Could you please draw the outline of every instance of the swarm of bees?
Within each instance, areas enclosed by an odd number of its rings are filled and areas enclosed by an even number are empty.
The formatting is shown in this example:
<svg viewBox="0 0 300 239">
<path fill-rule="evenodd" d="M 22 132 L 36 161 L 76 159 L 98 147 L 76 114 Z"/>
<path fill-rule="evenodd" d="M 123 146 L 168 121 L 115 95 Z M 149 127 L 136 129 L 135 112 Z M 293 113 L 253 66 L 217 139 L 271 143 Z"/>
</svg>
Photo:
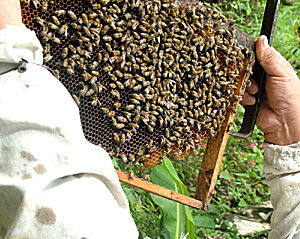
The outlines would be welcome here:
<svg viewBox="0 0 300 239">
<path fill-rule="evenodd" d="M 44 64 L 53 69 L 72 94 L 81 111 L 83 125 L 87 138 L 94 143 L 102 145 L 111 155 L 119 158 L 128 164 L 139 162 L 150 168 L 160 163 L 164 153 L 180 158 L 196 151 L 206 138 L 214 135 L 220 130 L 226 111 L 230 105 L 234 96 L 238 77 L 247 67 L 245 59 L 250 57 L 249 50 L 235 42 L 232 24 L 208 4 L 200 2 L 185 6 L 175 1 L 167 0 L 94 0 L 72 2 L 51 0 L 22 0 L 23 17 L 29 21 L 27 25 L 36 31 L 44 49 Z"/>
</svg>

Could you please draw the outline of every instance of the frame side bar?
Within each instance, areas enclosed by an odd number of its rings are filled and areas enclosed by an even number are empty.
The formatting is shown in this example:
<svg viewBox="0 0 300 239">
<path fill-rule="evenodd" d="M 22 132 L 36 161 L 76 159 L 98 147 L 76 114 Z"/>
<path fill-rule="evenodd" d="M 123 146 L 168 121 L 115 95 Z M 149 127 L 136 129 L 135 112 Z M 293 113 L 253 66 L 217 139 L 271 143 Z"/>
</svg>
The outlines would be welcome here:
<svg viewBox="0 0 300 239">
<path fill-rule="evenodd" d="M 236 99 L 232 98 L 231 101 L 231 106 L 227 110 L 225 117 L 222 127 L 219 133 L 214 137 L 209 139 L 199 174 L 197 182 L 196 194 L 195 198 L 204 202 L 204 208 L 206 208 L 215 192 L 214 188 L 216 183 L 223 157 L 226 146 L 230 132 L 230 126 L 234 120 L 236 108 L 239 103 L 239 98 Z M 238 96 L 244 94 L 244 90 L 243 85 L 247 73 L 246 69 L 250 61 L 250 59 L 245 60 L 245 65 L 244 69 L 238 77 L 238 82 L 237 87 L 234 94 Z"/>
</svg>

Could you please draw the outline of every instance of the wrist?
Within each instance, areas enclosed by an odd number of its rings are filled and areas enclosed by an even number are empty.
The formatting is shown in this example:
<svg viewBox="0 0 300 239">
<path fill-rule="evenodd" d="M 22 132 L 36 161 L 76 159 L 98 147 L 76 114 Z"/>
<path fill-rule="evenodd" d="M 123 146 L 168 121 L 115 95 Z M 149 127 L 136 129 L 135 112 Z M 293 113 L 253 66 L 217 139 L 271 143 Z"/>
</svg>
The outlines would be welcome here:
<svg viewBox="0 0 300 239">
<path fill-rule="evenodd" d="M 279 145 L 283 146 L 284 145 L 288 145 L 296 143 L 300 141 L 300 118 L 298 118 L 298 120 L 288 124 L 287 123 L 283 121 L 283 123 L 279 124 L 275 127 L 264 130 L 264 135 L 266 143 L 270 143 L 275 145 Z"/>
</svg>

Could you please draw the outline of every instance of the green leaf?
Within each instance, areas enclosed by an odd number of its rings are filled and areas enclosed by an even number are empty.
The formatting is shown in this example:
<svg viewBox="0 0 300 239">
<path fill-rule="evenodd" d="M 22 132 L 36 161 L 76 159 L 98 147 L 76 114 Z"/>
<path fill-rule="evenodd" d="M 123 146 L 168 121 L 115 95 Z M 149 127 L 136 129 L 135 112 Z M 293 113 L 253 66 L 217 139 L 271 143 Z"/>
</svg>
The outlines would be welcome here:
<svg viewBox="0 0 300 239">
<path fill-rule="evenodd" d="M 112 157 L 112 161 L 113 165 L 115 168 L 120 170 L 120 168 L 118 164 L 118 158 L 114 157 Z"/>
<path fill-rule="evenodd" d="M 220 213 L 218 209 L 217 211 L 217 209 L 214 205 L 210 204 L 208 206 L 208 211 L 212 213 L 214 213 L 220 216 Z"/>
<path fill-rule="evenodd" d="M 185 218 L 184 211 L 182 205 L 178 203 L 164 198 L 157 195 L 151 194 L 153 201 L 161 208 L 163 215 L 160 223 L 161 227 L 161 231 L 166 239 L 180 239 L 181 233 L 185 233 Z M 170 189 L 174 191 L 178 192 L 178 187 L 177 185 L 167 171 L 159 166 L 152 169 L 152 182 L 159 185 Z"/>
<path fill-rule="evenodd" d="M 187 237 L 189 239 L 194 239 L 195 237 L 195 226 L 191 211 L 191 209 L 187 206 L 183 205 L 181 206 L 185 209 L 184 210 L 186 221 L 186 233 L 189 233 Z"/>
<path fill-rule="evenodd" d="M 194 217 L 194 221 L 196 226 L 198 227 L 205 228 L 213 228 L 211 229 L 215 228 L 215 224 L 216 225 L 213 217 L 209 215 L 198 215 Z"/>
<path fill-rule="evenodd" d="M 178 176 L 178 175 L 171 161 L 167 157 L 165 158 L 164 159 L 164 164 L 160 166 L 161 168 L 165 169 L 175 182 L 179 188 L 179 193 L 186 195 L 188 195 L 187 189 Z M 189 233 L 187 238 L 190 239 L 194 239 L 195 237 L 195 227 L 193 219 L 190 208 L 186 206 L 182 205 L 185 215 L 186 221 L 185 229 L 186 227 L 186 233 Z"/>
<path fill-rule="evenodd" d="M 229 180 L 232 180 L 232 178 L 229 172 L 227 171 L 229 170 L 226 170 L 220 173 L 220 174 L 223 179 L 231 181 Z"/>
<path fill-rule="evenodd" d="M 127 198 L 129 202 L 133 203 L 137 203 L 137 200 L 134 194 L 132 189 L 125 187 L 123 187 L 123 191 L 124 191 Z"/>
<path fill-rule="evenodd" d="M 248 8 L 247 15 L 250 15 L 252 11 L 251 7 L 249 5 Z"/>
<path fill-rule="evenodd" d="M 243 199 L 241 199 L 238 205 L 238 206 L 243 207 L 244 207 L 248 206 L 247 202 Z"/>
</svg>

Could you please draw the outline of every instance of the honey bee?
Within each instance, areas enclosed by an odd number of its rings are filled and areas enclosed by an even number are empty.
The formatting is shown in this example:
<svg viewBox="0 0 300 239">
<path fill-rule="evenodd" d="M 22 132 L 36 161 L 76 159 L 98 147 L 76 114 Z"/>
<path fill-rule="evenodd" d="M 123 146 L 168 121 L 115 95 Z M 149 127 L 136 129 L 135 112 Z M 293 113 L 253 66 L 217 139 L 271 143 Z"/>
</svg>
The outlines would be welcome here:
<svg viewBox="0 0 300 239">
<path fill-rule="evenodd" d="M 73 11 L 69 10 L 68 13 L 69 17 L 73 20 L 76 21 L 77 20 L 77 16 L 76 15 Z"/>
<path fill-rule="evenodd" d="M 123 36 L 123 34 L 119 32 L 120 33 L 115 33 L 112 35 L 116 38 L 122 38 Z"/>
<path fill-rule="evenodd" d="M 133 75 L 132 77 L 132 74 L 128 73 L 125 73 L 124 76 L 125 79 L 132 79 Z"/>
<path fill-rule="evenodd" d="M 74 22 L 70 23 L 70 25 L 73 29 L 77 30 L 81 29 L 81 26 Z"/>
<path fill-rule="evenodd" d="M 92 37 L 92 35 L 89 29 L 85 26 L 83 26 L 83 30 L 85 34 L 89 37 Z"/>
<path fill-rule="evenodd" d="M 55 11 L 55 13 L 58 17 L 59 16 L 65 15 L 66 11 L 64 10 L 59 10 Z"/>
<path fill-rule="evenodd" d="M 99 72 L 97 71 L 92 70 L 92 72 L 91 70 L 92 75 L 97 76 L 99 76 Z"/>
<path fill-rule="evenodd" d="M 72 96 L 74 100 L 77 105 L 80 105 L 80 100 L 78 96 L 77 98 L 77 96 L 73 94 Z"/>
<path fill-rule="evenodd" d="M 61 24 L 57 17 L 56 16 L 52 16 L 52 19 L 55 25 L 56 24 L 58 26 L 62 25 Z"/>
<path fill-rule="evenodd" d="M 127 119 L 126 118 L 122 116 L 118 116 L 117 119 L 119 122 L 126 123 L 127 121 Z"/>
<path fill-rule="evenodd" d="M 118 70 L 115 71 L 116 76 L 121 78 L 122 76 L 123 78 L 123 74 Z"/>
<path fill-rule="evenodd" d="M 141 103 L 137 100 L 132 98 L 132 99 L 129 100 L 134 104 L 139 104 Z"/>
<path fill-rule="evenodd" d="M 108 65 L 106 66 L 102 69 L 106 72 L 109 72 L 113 70 L 111 69 L 113 69 L 111 65 Z"/>
<path fill-rule="evenodd" d="M 68 48 L 63 48 L 63 50 L 61 56 L 64 58 L 66 58 L 68 54 Z"/>
<path fill-rule="evenodd" d="M 42 4 L 42 12 L 46 12 L 48 8 L 48 1 L 43 1 Z"/>
<path fill-rule="evenodd" d="M 142 85 L 137 85 L 132 88 L 134 91 L 138 91 L 142 89 Z"/>
<path fill-rule="evenodd" d="M 44 41 L 47 42 L 52 38 L 52 33 L 50 32 L 48 32 L 43 38 Z"/>
<path fill-rule="evenodd" d="M 89 21 L 88 17 L 84 12 L 81 16 L 81 18 L 83 22 L 85 25 L 89 25 Z"/>
<path fill-rule="evenodd" d="M 118 133 L 113 133 L 113 137 L 115 142 L 118 143 L 120 143 L 120 138 Z"/>
<path fill-rule="evenodd" d="M 92 102 L 90 103 L 94 106 L 97 106 L 98 102 L 98 98 L 95 96 L 94 95 Z"/>
<path fill-rule="evenodd" d="M 101 110 L 104 114 L 108 114 L 110 111 L 108 108 L 102 107 Z"/>
<path fill-rule="evenodd" d="M 44 62 L 46 63 L 50 61 L 50 60 L 54 57 L 49 54 L 46 54 L 44 57 Z"/>
<path fill-rule="evenodd" d="M 134 109 L 135 107 L 135 105 L 133 104 L 129 104 L 131 105 L 127 105 L 125 108 L 126 111 L 129 111 Z"/>
<path fill-rule="evenodd" d="M 102 61 L 102 54 L 99 52 L 97 55 L 97 59 L 100 64 Z"/>
<path fill-rule="evenodd" d="M 96 91 L 92 88 L 90 89 L 86 92 L 86 96 L 90 96 L 94 94 L 95 92 Z"/>
<path fill-rule="evenodd" d="M 118 99 L 120 99 L 120 93 L 116 90 L 111 90 L 110 92 L 112 96 Z"/>
<path fill-rule="evenodd" d="M 60 71 L 56 69 L 55 71 L 54 69 L 54 76 L 58 79 L 60 79 Z"/>
<path fill-rule="evenodd" d="M 66 37 L 67 35 L 68 25 L 64 24 L 66 25 L 63 25 L 59 28 L 58 33 L 61 34 L 65 34 Z"/>
<path fill-rule="evenodd" d="M 43 27 L 44 27 L 45 23 L 45 20 L 41 19 L 40 17 L 36 17 L 35 19 L 37 23 Z"/>
<path fill-rule="evenodd" d="M 106 36 L 106 35 L 101 38 L 105 41 L 111 41 L 112 39 L 112 37 L 110 36 Z"/>
<path fill-rule="evenodd" d="M 59 38 L 55 37 L 52 36 L 51 39 L 54 43 L 60 44 L 61 42 L 61 40 Z"/>
<path fill-rule="evenodd" d="M 133 119 L 134 122 L 138 123 L 140 120 L 140 115 L 136 115 Z"/>
<path fill-rule="evenodd" d="M 149 126 L 150 125 L 153 127 L 157 126 L 156 125 L 155 121 L 156 123 L 156 118 L 153 118 L 152 114 L 150 117 L 151 118 L 149 122 Z"/>
<path fill-rule="evenodd" d="M 111 119 L 112 123 L 112 126 L 116 127 L 117 123 L 117 120 L 116 119 L 112 117 Z"/>
<path fill-rule="evenodd" d="M 106 115 L 111 118 L 115 116 L 116 112 L 115 111 L 111 111 Z"/>
<path fill-rule="evenodd" d="M 129 175 L 128 173 L 129 177 L 128 176 L 129 180 L 132 180 L 134 177 L 134 171 L 133 170 L 129 170 Z"/>
<path fill-rule="evenodd" d="M 71 57 L 71 59 L 75 60 L 79 60 L 80 59 L 80 55 L 76 54 L 73 54 Z"/>
<path fill-rule="evenodd" d="M 121 154 L 120 156 L 121 160 L 125 163 L 129 162 L 128 161 L 127 156 L 126 158 L 125 154 Z"/>
<path fill-rule="evenodd" d="M 154 130 L 152 126 L 151 125 L 147 125 L 148 129 L 149 132 L 153 133 Z"/>
<path fill-rule="evenodd" d="M 57 30 L 59 29 L 59 26 L 56 25 L 50 22 L 47 23 L 50 29 Z"/>
<path fill-rule="evenodd" d="M 120 140 L 121 144 L 124 144 L 126 140 L 126 138 L 125 134 L 121 134 Z"/>
<path fill-rule="evenodd" d="M 151 176 L 149 174 L 145 174 L 143 177 L 144 180 L 149 182 L 151 180 Z"/>
<path fill-rule="evenodd" d="M 90 80 L 92 77 L 93 76 L 89 73 L 85 72 L 81 74 L 83 75 L 82 76 L 86 82 L 87 81 Z"/>
<path fill-rule="evenodd" d="M 116 86 L 120 89 L 122 89 L 120 90 L 124 89 L 124 85 L 119 81 L 116 81 Z"/>
<path fill-rule="evenodd" d="M 90 42 L 90 39 L 86 37 L 82 36 L 80 36 L 80 39 L 84 42 Z"/>
<path fill-rule="evenodd" d="M 102 30 L 101 33 L 101 34 L 105 34 L 110 30 L 110 26 L 109 25 L 105 25 Z"/>
<path fill-rule="evenodd" d="M 113 51 L 111 45 L 109 43 L 105 43 L 106 49 L 110 52 L 112 52 Z"/>
<path fill-rule="evenodd" d="M 117 123 L 116 128 L 119 129 L 123 129 L 125 126 L 125 124 L 123 123 Z"/>
<path fill-rule="evenodd" d="M 82 83 L 80 85 L 82 89 L 79 90 L 79 92 L 81 96 L 85 96 L 88 90 L 88 86 L 87 86 Z"/>
</svg>

